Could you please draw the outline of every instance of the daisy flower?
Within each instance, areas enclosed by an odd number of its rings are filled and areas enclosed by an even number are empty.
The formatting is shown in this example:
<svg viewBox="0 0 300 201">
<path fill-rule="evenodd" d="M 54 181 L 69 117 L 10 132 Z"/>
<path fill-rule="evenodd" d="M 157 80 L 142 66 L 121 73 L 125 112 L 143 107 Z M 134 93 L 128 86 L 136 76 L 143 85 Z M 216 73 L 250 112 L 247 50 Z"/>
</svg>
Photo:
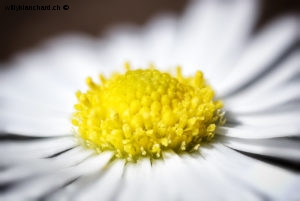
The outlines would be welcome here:
<svg viewBox="0 0 300 201">
<path fill-rule="evenodd" d="M 299 174 L 300 152 L 299 146 L 300 84 L 299 16 L 286 16 L 279 18 L 257 33 L 252 33 L 259 10 L 259 1 L 192 1 L 183 16 L 179 19 L 171 15 L 161 15 L 141 29 L 129 26 L 115 27 L 104 38 L 97 40 L 81 35 L 68 36 L 53 40 L 31 51 L 18 56 L 0 71 L 0 200 L 6 201 L 29 200 L 178 200 L 300 200 L 300 179 Z M 131 69 L 128 64 L 125 76 L 122 65 L 126 61 L 130 61 Z M 170 73 L 177 66 L 181 66 L 182 73 L 178 67 L 177 76 Z M 144 115 L 137 117 L 131 114 L 142 111 Z M 128 99 L 131 105 L 122 104 Z M 142 99 L 148 92 L 149 98 Z M 137 140 L 132 135 L 142 137 Z"/>
</svg>

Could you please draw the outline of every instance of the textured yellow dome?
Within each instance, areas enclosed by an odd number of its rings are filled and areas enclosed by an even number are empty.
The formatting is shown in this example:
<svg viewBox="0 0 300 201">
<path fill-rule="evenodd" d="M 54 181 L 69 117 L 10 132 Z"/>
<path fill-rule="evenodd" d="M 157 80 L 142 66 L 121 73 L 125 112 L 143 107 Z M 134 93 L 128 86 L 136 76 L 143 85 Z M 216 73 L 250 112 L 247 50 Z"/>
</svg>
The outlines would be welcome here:
<svg viewBox="0 0 300 201">
<path fill-rule="evenodd" d="M 206 85 L 202 72 L 198 71 L 194 77 L 183 78 L 180 68 L 178 68 L 176 77 L 172 77 L 169 73 L 164 73 L 152 68 L 141 70 L 130 70 L 129 64 L 126 64 L 127 70 L 125 74 L 114 74 L 107 80 L 100 74 L 101 84 L 94 83 L 90 77 L 86 79 L 89 88 L 85 94 L 79 91 L 76 94 L 78 102 L 75 106 L 76 111 L 73 116 L 72 124 L 77 127 L 77 134 L 82 138 L 85 145 L 93 148 L 100 152 L 107 150 L 111 150 L 115 153 L 115 157 L 134 161 L 142 157 L 147 156 L 151 158 L 161 158 L 162 151 L 171 149 L 176 152 L 189 151 L 198 148 L 201 142 L 211 140 L 213 137 L 216 126 L 222 119 L 220 112 L 222 105 L 222 101 L 213 101 L 214 92 L 210 86 Z"/>
</svg>

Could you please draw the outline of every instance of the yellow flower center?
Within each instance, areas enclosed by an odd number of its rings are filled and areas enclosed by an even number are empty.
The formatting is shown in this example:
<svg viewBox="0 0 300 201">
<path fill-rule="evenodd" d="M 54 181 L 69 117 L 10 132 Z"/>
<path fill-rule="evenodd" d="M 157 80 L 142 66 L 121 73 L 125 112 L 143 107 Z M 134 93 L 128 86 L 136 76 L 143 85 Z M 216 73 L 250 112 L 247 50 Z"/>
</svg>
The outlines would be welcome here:
<svg viewBox="0 0 300 201">
<path fill-rule="evenodd" d="M 86 146 L 94 148 L 99 152 L 109 150 L 113 151 L 116 157 L 134 161 L 142 157 L 147 156 L 151 158 L 161 158 L 163 150 L 172 150 L 178 153 L 184 151 L 191 151 L 199 148 L 201 142 L 211 140 L 214 136 L 216 125 L 223 120 L 220 111 L 222 107 L 222 101 L 213 101 L 214 93 L 211 87 L 206 84 L 201 71 L 196 72 L 195 76 L 186 78 L 182 76 L 180 67 L 177 68 L 177 74 L 175 78 L 168 73 L 159 72 L 152 67 L 144 70 L 131 70 L 127 63 L 127 70 L 125 74 L 114 73 L 109 79 L 105 79 L 103 75 L 100 75 L 101 84 L 96 84 L 89 76 L 86 80 L 89 89 L 84 93 L 78 91 L 76 94 L 78 102 L 75 106 L 76 111 L 73 116 L 72 123 L 77 129 L 78 136 L 80 137 Z"/>
</svg>

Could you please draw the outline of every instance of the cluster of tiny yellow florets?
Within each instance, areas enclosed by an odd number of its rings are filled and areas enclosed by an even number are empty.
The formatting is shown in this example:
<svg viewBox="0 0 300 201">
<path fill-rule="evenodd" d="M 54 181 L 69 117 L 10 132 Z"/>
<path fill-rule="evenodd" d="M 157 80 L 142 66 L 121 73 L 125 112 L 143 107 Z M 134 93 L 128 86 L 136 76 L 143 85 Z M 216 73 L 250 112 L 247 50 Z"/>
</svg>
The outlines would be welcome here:
<svg viewBox="0 0 300 201">
<path fill-rule="evenodd" d="M 202 72 L 198 71 L 194 77 L 183 78 L 180 68 L 177 69 L 177 74 L 174 78 L 168 73 L 163 73 L 153 68 L 142 70 L 130 70 L 129 64 L 126 64 L 127 70 L 125 74 L 113 74 L 109 79 L 105 79 L 104 76 L 100 75 L 101 84 L 97 84 L 87 77 L 86 82 L 89 88 L 85 94 L 79 91 L 76 94 L 78 102 L 75 106 L 76 111 L 73 116 L 72 124 L 77 127 L 77 132 L 84 141 L 86 145 L 94 148 L 99 152 L 107 150 L 111 150 L 115 153 L 115 157 L 122 158 L 129 160 L 136 160 L 141 157 L 146 156 L 153 158 L 158 158 L 162 156 L 162 151 L 171 149 L 178 153 L 179 152 L 193 150 L 199 147 L 201 142 L 210 140 L 213 138 L 216 126 L 220 121 L 221 117 L 219 112 L 222 107 L 222 101 L 213 101 L 214 92 L 210 86 L 206 85 Z"/>
</svg>

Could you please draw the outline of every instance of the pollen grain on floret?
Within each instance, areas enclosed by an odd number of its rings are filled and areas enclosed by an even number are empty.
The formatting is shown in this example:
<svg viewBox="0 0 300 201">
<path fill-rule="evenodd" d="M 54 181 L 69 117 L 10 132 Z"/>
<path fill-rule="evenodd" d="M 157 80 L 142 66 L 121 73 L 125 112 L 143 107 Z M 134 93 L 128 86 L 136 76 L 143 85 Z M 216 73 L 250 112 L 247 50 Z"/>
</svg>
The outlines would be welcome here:
<svg viewBox="0 0 300 201">
<path fill-rule="evenodd" d="M 211 140 L 214 136 L 216 127 L 222 119 L 220 111 L 222 107 L 222 102 L 214 99 L 214 92 L 211 87 L 206 84 L 203 75 L 201 71 L 197 71 L 194 77 L 185 77 L 182 74 L 179 66 L 175 77 L 169 73 L 161 72 L 157 70 L 152 66 L 147 69 L 143 69 L 131 70 L 129 64 L 125 63 L 126 73 L 124 74 L 114 73 L 110 78 L 106 78 L 102 75 L 99 76 L 100 84 L 95 83 L 89 76 L 86 80 L 89 89 L 84 93 L 77 91 L 76 95 L 78 102 L 74 107 L 76 111 L 73 115 L 72 124 L 76 127 L 77 133 L 86 146 L 92 147 L 100 152 L 109 150 L 114 152 L 116 158 L 124 158 L 129 161 L 134 161 L 142 157 L 160 158 L 164 150 L 172 150 L 178 153 L 184 151 L 190 151 L 198 148 L 201 142 Z"/>
</svg>

